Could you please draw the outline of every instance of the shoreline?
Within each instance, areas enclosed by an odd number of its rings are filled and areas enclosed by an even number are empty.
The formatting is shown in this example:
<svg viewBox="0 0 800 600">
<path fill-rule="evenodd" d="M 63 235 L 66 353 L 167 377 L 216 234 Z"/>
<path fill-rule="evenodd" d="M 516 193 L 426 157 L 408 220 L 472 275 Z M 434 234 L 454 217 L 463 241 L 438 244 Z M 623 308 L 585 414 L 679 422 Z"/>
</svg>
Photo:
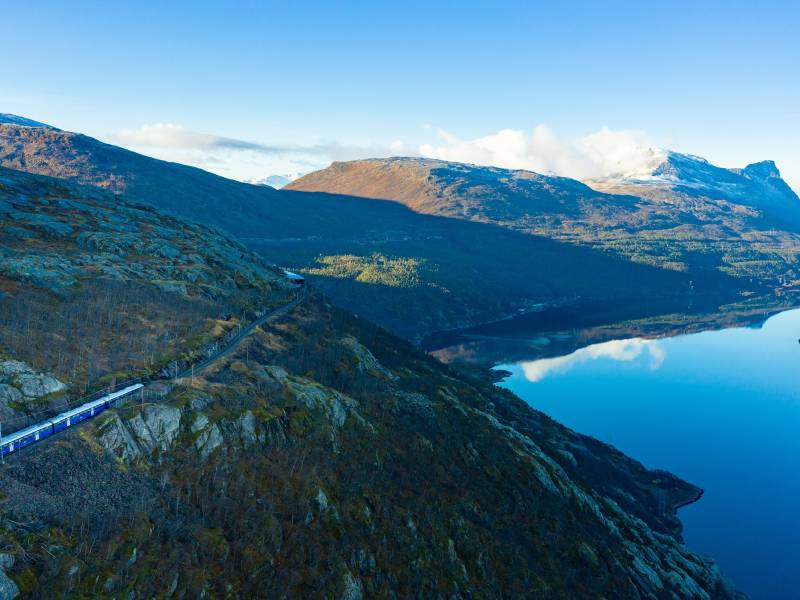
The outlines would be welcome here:
<svg viewBox="0 0 800 600">
<path fill-rule="evenodd" d="M 698 491 L 694 497 L 688 500 L 683 501 L 673 505 L 672 510 L 673 510 L 673 514 L 677 517 L 680 509 L 695 503 L 697 502 L 704 496 L 705 490 L 697 487 Z"/>
</svg>

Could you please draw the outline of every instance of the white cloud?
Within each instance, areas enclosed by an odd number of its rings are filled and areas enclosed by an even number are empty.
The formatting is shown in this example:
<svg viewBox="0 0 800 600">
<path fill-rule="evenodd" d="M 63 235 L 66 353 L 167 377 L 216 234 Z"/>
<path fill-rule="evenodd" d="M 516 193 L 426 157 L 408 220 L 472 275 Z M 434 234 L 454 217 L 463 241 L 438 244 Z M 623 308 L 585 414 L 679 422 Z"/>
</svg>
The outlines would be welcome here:
<svg viewBox="0 0 800 600">
<path fill-rule="evenodd" d="M 495 166 L 514 169 L 522 169 L 580 179 L 603 177 L 614 175 L 637 176 L 645 175 L 664 158 L 664 152 L 656 148 L 643 132 L 611 130 L 605 127 L 596 132 L 574 140 L 567 140 L 559 137 L 547 125 L 539 124 L 531 132 L 515 129 L 504 129 L 494 134 L 470 140 L 463 140 L 444 130 L 436 129 L 440 144 L 423 144 L 418 151 L 423 156 L 445 160 Z"/>
<path fill-rule="evenodd" d="M 623 340 L 614 340 L 585 347 L 565 356 L 543 359 L 522 363 L 521 367 L 527 380 L 533 382 L 540 381 L 550 374 L 566 372 L 578 364 L 603 358 L 625 362 L 633 361 L 647 351 L 651 359 L 650 368 L 654 370 L 660 367 L 666 357 L 665 351 L 658 345 L 657 341 L 638 338 Z"/>
<path fill-rule="evenodd" d="M 158 158 L 191 165 L 228 177 L 245 181 L 260 180 L 272 174 L 291 172 L 308 172 L 326 167 L 331 161 L 375 157 L 386 157 L 406 152 L 406 145 L 400 140 L 396 140 L 388 146 L 364 145 L 344 145 L 337 142 L 322 142 L 314 144 L 267 144 L 194 131 L 174 123 L 152 123 L 133 129 L 125 129 L 108 137 L 107 141 Z"/>
<path fill-rule="evenodd" d="M 604 128 L 574 140 L 558 136 L 548 125 L 541 124 L 529 131 L 517 129 L 504 129 L 490 135 L 473 139 L 462 139 L 451 133 L 426 124 L 424 128 L 436 136 L 436 142 L 419 145 L 397 139 L 385 145 L 366 144 L 362 145 L 325 141 L 309 144 L 268 144 L 190 130 L 176 123 L 158 122 L 120 131 L 106 138 L 110 142 L 155 157 L 192 165 L 238 180 L 259 180 L 271 174 L 293 172 L 308 172 L 327 167 L 332 161 L 416 155 L 452 161 L 527 170 L 579 179 L 588 179 L 615 175 L 643 178 L 666 156 L 643 132 Z M 786 179 L 796 190 L 800 190 L 800 177 L 786 168 Z"/>
<path fill-rule="evenodd" d="M 278 147 L 205 133 L 188 130 L 181 125 L 169 123 L 146 124 L 139 128 L 122 130 L 113 137 L 120 144 L 128 146 L 179 149 L 210 150 L 221 150 L 219 149 L 250 151 L 271 154 L 275 154 L 288 151 L 288 147 Z"/>
</svg>

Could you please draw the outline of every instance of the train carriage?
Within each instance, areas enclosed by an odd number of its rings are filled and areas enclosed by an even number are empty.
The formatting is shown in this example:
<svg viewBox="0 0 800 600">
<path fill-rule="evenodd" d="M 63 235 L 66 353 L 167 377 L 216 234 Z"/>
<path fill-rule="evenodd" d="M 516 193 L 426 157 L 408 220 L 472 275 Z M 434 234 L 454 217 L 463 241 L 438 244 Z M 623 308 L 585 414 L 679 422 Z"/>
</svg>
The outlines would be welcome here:
<svg viewBox="0 0 800 600">
<path fill-rule="evenodd" d="M 115 401 L 129 394 L 142 388 L 143 384 L 134 384 L 96 400 L 85 403 L 73 409 L 60 414 L 55 417 L 44 422 L 34 425 L 13 433 L 0 439 L 0 455 L 5 455 L 18 450 L 43 438 L 63 430 L 75 424 L 93 417 L 110 408 Z"/>
</svg>

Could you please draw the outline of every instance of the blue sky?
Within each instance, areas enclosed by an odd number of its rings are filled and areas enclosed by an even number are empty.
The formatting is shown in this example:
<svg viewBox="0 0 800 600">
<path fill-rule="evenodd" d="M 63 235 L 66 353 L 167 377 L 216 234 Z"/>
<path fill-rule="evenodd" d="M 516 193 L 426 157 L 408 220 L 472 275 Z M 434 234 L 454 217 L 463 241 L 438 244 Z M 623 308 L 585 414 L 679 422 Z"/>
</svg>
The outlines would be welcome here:
<svg viewBox="0 0 800 600">
<path fill-rule="evenodd" d="M 454 158 L 476 156 L 474 150 L 490 148 L 484 160 L 528 164 L 577 176 L 597 175 L 587 164 L 575 167 L 575 153 L 585 152 L 584 137 L 607 128 L 610 133 L 594 151 L 614 151 L 613 144 L 664 147 L 701 155 L 724 167 L 773 158 L 794 186 L 800 189 L 800 79 L 798 75 L 800 11 L 789 2 L 503 2 L 279 2 L 204 3 L 200 2 L 42 2 L 6 3 L 0 24 L 6 57 L 0 89 L 0 111 L 20 114 L 159 156 L 194 163 L 238 179 L 315 168 L 332 159 L 422 151 Z M 565 153 L 564 161 L 544 160 L 542 152 Z M 479 141 L 507 129 L 518 133 Z M 250 148 L 237 146 L 236 141 L 253 142 Z"/>
</svg>

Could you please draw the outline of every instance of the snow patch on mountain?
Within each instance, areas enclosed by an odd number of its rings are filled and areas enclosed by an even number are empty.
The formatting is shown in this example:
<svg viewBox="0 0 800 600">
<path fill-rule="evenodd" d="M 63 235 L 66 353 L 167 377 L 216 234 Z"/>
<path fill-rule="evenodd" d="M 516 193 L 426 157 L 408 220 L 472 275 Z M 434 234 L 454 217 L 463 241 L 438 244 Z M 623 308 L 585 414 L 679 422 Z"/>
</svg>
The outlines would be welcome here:
<svg viewBox="0 0 800 600">
<path fill-rule="evenodd" d="M 271 187 L 275 189 L 280 189 L 306 174 L 298 172 L 299 173 L 283 174 L 275 174 L 259 179 L 247 180 L 246 183 L 250 183 L 256 185 L 262 185 Z"/>
<path fill-rule="evenodd" d="M 670 190 L 674 192 L 729 201 L 754 207 L 796 222 L 800 222 L 800 198 L 782 178 L 774 161 L 767 160 L 751 164 L 743 168 L 726 168 L 715 166 L 702 157 L 671 151 L 662 151 L 663 158 L 657 153 L 653 153 L 653 162 L 641 171 L 586 181 L 590 186 L 606 192 L 643 193 L 649 190 Z"/>
</svg>

